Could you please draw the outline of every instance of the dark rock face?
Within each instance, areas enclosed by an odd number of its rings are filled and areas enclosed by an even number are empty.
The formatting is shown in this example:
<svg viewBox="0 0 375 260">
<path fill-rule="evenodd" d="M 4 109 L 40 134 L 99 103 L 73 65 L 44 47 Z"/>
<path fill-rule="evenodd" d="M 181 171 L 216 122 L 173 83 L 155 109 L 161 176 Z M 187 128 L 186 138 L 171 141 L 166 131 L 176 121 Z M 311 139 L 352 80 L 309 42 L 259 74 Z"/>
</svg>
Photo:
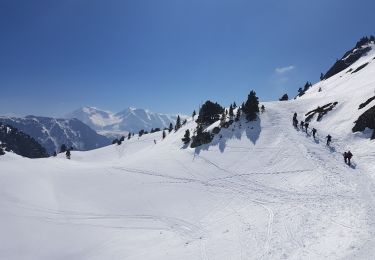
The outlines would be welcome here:
<svg viewBox="0 0 375 260">
<path fill-rule="evenodd" d="M 305 121 L 307 122 L 311 121 L 311 119 L 316 115 L 314 114 L 318 114 L 317 121 L 320 121 L 323 117 L 325 115 L 335 107 L 338 103 L 339 102 L 332 102 L 334 103 L 329 103 L 321 107 L 320 106 L 313 110 L 312 110 L 305 114 L 306 118 Z"/>
<path fill-rule="evenodd" d="M 371 50 L 370 46 L 365 48 L 358 49 L 356 50 L 352 50 L 346 53 L 342 58 L 342 59 L 336 61 L 334 65 L 327 71 L 323 78 L 323 79 L 327 79 L 336 74 L 344 70 L 350 66 L 360 58 Z"/>
<path fill-rule="evenodd" d="M 360 104 L 358 109 L 361 109 L 365 107 L 371 102 L 374 100 L 375 100 L 375 96 L 374 96 L 370 98 L 363 103 Z"/>
<path fill-rule="evenodd" d="M 375 129 L 375 106 L 373 106 L 362 114 L 355 122 L 355 125 L 352 130 L 354 132 L 361 132 L 365 130 L 365 128 Z M 375 131 L 373 131 L 371 138 L 371 139 L 375 139 Z"/>
<path fill-rule="evenodd" d="M 368 63 L 365 63 L 361 65 L 352 72 L 351 74 L 355 73 L 359 71 L 368 65 L 370 63 L 366 62 Z"/>
<path fill-rule="evenodd" d="M 372 43 L 374 43 L 374 36 L 370 36 L 372 37 L 364 37 L 362 38 L 357 42 L 355 47 L 345 53 L 341 59 L 337 60 L 333 66 L 326 72 L 322 78 L 323 79 L 327 79 L 336 74 L 344 70 L 350 66 L 371 50 L 371 47 L 365 45 Z"/>
<path fill-rule="evenodd" d="M 3 147 L 7 151 L 11 151 L 22 156 L 30 158 L 39 158 L 48 157 L 46 150 L 33 138 L 19 130 L 18 129 L 6 124 L 0 123 L 0 133 L 1 151 Z"/>
<path fill-rule="evenodd" d="M 0 117 L 0 121 L 17 128 L 35 139 L 46 149 L 49 154 L 59 150 L 61 145 L 64 144 L 68 147 L 73 147 L 77 150 L 88 150 L 102 147 L 110 144 L 112 142 L 107 138 L 98 134 L 88 126 L 77 119 L 58 119 L 46 117 L 28 116 L 24 118 L 4 117 Z"/>
</svg>

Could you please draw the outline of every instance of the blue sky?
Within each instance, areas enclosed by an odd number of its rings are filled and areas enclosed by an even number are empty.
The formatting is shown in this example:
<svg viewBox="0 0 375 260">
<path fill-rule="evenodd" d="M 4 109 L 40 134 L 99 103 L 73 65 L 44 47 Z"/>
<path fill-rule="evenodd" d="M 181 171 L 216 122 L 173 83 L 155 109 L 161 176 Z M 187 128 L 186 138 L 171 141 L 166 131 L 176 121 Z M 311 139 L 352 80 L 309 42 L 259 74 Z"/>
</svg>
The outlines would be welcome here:
<svg viewBox="0 0 375 260">
<path fill-rule="evenodd" d="M 351 48 L 361 36 L 375 34 L 374 23 L 375 1 L 319 0 L 265 0 L 261 1 L 225 0 L 76 0 L 0 0 L 0 114 L 60 116 L 79 107 L 87 105 L 115 111 L 119 111 L 129 106 L 148 108 L 157 112 L 172 113 L 179 112 L 188 114 L 207 98 L 228 106 L 233 101 L 241 103 L 251 89 L 255 89 L 261 100 L 275 100 L 286 92 L 292 95 L 308 80 L 313 82 L 317 81 L 321 72 L 325 72 L 333 62 Z"/>
</svg>

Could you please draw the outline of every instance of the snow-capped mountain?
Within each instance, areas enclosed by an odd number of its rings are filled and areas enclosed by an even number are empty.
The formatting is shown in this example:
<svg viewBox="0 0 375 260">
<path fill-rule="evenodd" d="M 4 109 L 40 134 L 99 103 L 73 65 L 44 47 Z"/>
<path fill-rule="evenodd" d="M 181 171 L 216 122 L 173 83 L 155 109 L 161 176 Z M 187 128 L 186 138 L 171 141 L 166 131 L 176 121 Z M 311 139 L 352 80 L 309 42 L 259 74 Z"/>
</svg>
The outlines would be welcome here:
<svg viewBox="0 0 375 260">
<path fill-rule="evenodd" d="M 88 125 L 95 130 L 101 133 L 111 134 L 112 133 L 137 132 L 142 129 L 149 131 L 153 128 L 161 128 L 168 127 L 170 123 L 175 124 L 178 115 L 171 115 L 155 113 L 145 109 L 135 108 L 128 108 L 120 112 L 116 113 L 99 109 L 94 107 L 83 107 L 67 115 L 66 118 L 77 118 Z M 183 115 L 182 118 L 186 118 Z"/>
<path fill-rule="evenodd" d="M 13 126 L 34 138 L 36 140 L 46 149 L 49 154 L 59 150 L 61 145 L 64 144 L 78 150 L 88 150 L 98 148 L 110 144 L 110 140 L 105 137 L 98 134 L 88 126 L 77 119 L 58 119 L 46 117 L 28 116 L 22 118 L 12 117 L 4 117 L 0 117 L 0 122 Z"/>
<path fill-rule="evenodd" d="M 102 110 L 95 107 L 83 107 L 81 108 L 76 110 L 72 112 L 65 116 L 65 118 L 75 118 L 81 121 L 95 130 L 104 130 L 105 127 L 109 125 L 114 125 L 112 124 L 120 123 L 121 120 L 113 113 L 109 111 Z"/>
</svg>

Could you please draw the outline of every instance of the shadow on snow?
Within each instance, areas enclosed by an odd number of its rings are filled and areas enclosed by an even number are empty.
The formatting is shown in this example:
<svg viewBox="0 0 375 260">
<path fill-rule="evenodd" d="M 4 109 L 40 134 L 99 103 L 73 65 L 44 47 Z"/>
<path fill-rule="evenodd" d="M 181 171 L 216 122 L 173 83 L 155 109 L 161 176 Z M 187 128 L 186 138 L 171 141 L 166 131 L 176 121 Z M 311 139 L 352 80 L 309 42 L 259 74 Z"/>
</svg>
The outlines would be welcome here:
<svg viewBox="0 0 375 260">
<path fill-rule="evenodd" d="M 227 145 L 226 144 L 227 141 L 234 138 L 240 140 L 244 135 L 255 145 L 260 136 L 261 128 L 261 120 L 258 116 L 257 120 L 253 121 L 240 120 L 239 122 L 235 122 L 227 128 L 221 128 L 220 132 L 214 136 L 212 141 L 210 143 L 201 145 L 201 146 L 195 148 L 195 153 L 198 154 L 203 150 L 208 150 L 212 146 L 218 146 L 221 153 L 223 153 Z"/>
</svg>

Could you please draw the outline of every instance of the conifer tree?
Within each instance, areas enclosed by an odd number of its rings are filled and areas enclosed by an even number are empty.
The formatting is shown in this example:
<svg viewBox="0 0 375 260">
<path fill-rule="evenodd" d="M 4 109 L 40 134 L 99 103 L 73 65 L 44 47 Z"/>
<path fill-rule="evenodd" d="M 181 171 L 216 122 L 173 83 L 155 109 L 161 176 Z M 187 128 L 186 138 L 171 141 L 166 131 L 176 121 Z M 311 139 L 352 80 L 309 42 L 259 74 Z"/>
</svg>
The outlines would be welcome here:
<svg viewBox="0 0 375 260">
<path fill-rule="evenodd" d="M 241 113 L 241 109 L 239 108 L 238 107 L 236 114 L 235 120 L 236 122 L 240 120 Z"/>
<path fill-rule="evenodd" d="M 237 108 L 236 102 L 234 102 L 233 105 L 233 109 Z"/>
<path fill-rule="evenodd" d="M 182 141 L 185 143 L 183 144 L 187 144 L 189 143 L 191 139 L 190 136 L 190 132 L 188 128 L 185 132 L 184 137 L 183 136 Z"/>
<path fill-rule="evenodd" d="M 281 101 L 287 101 L 289 98 L 287 94 L 285 94 L 278 100 Z"/>
<path fill-rule="evenodd" d="M 2 147 L 0 147 L 0 155 L 4 155 L 5 153 Z"/>
<path fill-rule="evenodd" d="M 62 144 L 60 148 L 60 153 L 63 153 L 67 151 L 67 146 L 64 144 Z"/>
<path fill-rule="evenodd" d="M 307 81 L 304 86 L 303 92 L 304 91 L 305 92 L 313 85 L 308 81 Z"/>
<path fill-rule="evenodd" d="M 196 130 L 196 135 L 198 136 L 202 134 L 203 132 L 203 126 L 199 124 L 198 123 Z"/>
<path fill-rule="evenodd" d="M 170 123 L 168 131 L 169 131 L 169 133 L 173 130 L 173 126 L 172 123 Z"/>
<path fill-rule="evenodd" d="M 180 127 L 181 129 L 181 120 L 179 114 L 176 121 L 175 130 L 176 132 Z"/>
<path fill-rule="evenodd" d="M 248 98 L 243 108 L 242 109 L 245 114 L 246 114 L 246 118 L 250 121 L 252 121 L 256 119 L 257 118 L 257 114 L 259 111 L 259 103 L 258 98 L 256 95 L 255 91 L 252 90 L 248 96 Z"/>
<path fill-rule="evenodd" d="M 208 99 L 201 107 L 199 111 L 198 119 L 196 121 L 197 123 L 206 125 L 211 124 L 220 119 L 220 115 L 223 113 L 224 109 L 222 106 L 217 103 L 214 103 L 209 100 Z"/>
<path fill-rule="evenodd" d="M 194 117 L 196 116 L 196 111 L 194 110 L 192 114 L 192 117 L 194 121 Z"/>
<path fill-rule="evenodd" d="M 128 136 L 128 141 L 131 137 L 131 133 L 129 131 Z"/>
<path fill-rule="evenodd" d="M 229 115 L 230 119 L 233 119 L 234 115 L 233 107 L 234 106 L 230 105 L 229 110 Z"/>
<path fill-rule="evenodd" d="M 223 111 L 222 115 L 221 113 L 220 122 L 220 126 L 223 126 L 225 124 L 226 120 L 226 113 Z"/>
<path fill-rule="evenodd" d="M 165 129 L 164 131 L 163 129 L 162 135 L 162 139 L 165 139 L 166 135 Z"/>
</svg>

